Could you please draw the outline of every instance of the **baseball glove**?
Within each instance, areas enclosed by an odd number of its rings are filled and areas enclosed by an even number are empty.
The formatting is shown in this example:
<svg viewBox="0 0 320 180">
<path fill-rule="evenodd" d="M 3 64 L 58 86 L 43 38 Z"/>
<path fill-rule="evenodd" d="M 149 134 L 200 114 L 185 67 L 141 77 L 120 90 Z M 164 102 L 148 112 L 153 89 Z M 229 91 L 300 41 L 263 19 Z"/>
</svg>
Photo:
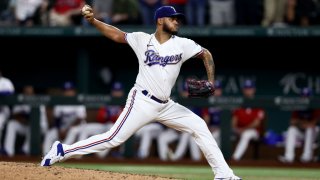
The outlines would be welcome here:
<svg viewBox="0 0 320 180">
<path fill-rule="evenodd" d="M 188 79 L 187 82 L 188 96 L 191 97 L 208 97 L 213 95 L 215 90 L 213 83 L 207 80 L 200 80 L 192 79 Z"/>
</svg>

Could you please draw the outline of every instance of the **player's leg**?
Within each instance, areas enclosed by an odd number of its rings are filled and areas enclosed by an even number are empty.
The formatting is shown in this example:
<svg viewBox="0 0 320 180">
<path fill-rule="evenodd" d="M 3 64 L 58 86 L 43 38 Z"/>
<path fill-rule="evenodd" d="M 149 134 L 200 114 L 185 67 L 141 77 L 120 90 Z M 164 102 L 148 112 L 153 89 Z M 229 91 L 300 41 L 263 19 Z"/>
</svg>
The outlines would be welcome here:
<svg viewBox="0 0 320 180">
<path fill-rule="evenodd" d="M 113 127 L 108 131 L 104 133 L 96 135 L 84 140 L 75 143 L 70 145 L 63 144 L 64 155 L 63 159 L 67 159 L 81 155 L 99 152 L 108 149 L 118 146 L 124 142 L 133 134 L 139 129 L 146 124 L 150 122 L 155 118 L 156 114 L 156 110 L 146 102 L 147 101 L 152 99 L 147 99 L 147 97 L 133 88 L 130 92 L 127 101 L 126 105 L 122 113 L 121 113 Z M 148 108 L 148 110 L 145 109 Z"/>
<path fill-rule="evenodd" d="M 202 156 L 202 155 L 201 151 L 196 143 L 192 137 L 193 136 L 188 135 L 190 136 L 188 137 L 190 150 L 191 159 L 195 161 L 200 161 Z"/>
<path fill-rule="evenodd" d="M 96 134 L 100 134 L 105 132 L 111 128 L 113 124 L 109 123 L 108 124 L 94 123 L 87 123 L 89 124 L 85 124 L 85 126 L 82 132 L 81 132 L 79 136 L 79 140 L 82 140 L 87 139 L 87 138 Z M 98 152 L 97 155 L 99 158 L 103 158 L 107 156 L 110 151 L 110 149 L 107 149 L 101 152 Z"/>
<path fill-rule="evenodd" d="M 10 120 L 8 123 L 6 132 L 5 137 L 4 144 L 4 148 L 7 154 L 7 155 L 11 157 L 15 155 L 15 148 L 16 136 L 19 132 L 20 135 L 22 132 L 25 132 L 24 127 L 22 124 L 15 120 Z"/>
<path fill-rule="evenodd" d="M 152 138 L 150 134 L 151 134 L 151 130 L 149 128 L 150 123 L 140 129 L 142 131 L 140 132 L 139 133 L 139 137 L 140 141 L 138 149 L 138 153 L 137 153 L 139 158 L 141 159 L 145 159 L 149 154 L 149 148 L 151 144 Z"/>
<path fill-rule="evenodd" d="M 31 130 L 29 125 L 27 126 L 25 126 L 25 133 L 26 137 L 23 144 L 22 149 L 25 154 L 29 155 L 30 153 L 30 147 L 31 137 L 31 133 L 30 129 Z"/>
<path fill-rule="evenodd" d="M 87 123 L 86 125 L 85 123 L 83 130 L 79 135 L 79 140 L 83 140 L 88 138 L 89 137 L 93 135 L 102 133 L 108 130 L 109 129 L 106 129 L 104 125 L 100 123 Z"/>
<path fill-rule="evenodd" d="M 152 140 L 158 136 L 162 132 L 163 128 L 159 123 L 150 123 L 141 128 L 137 133 L 139 138 L 140 138 L 140 143 L 138 149 L 138 157 L 142 159 L 143 159 L 149 156 L 150 152 L 150 148 L 152 143 Z"/>
<path fill-rule="evenodd" d="M 210 18 L 210 24 L 213 25 L 219 26 L 223 25 L 223 18 L 224 18 L 222 14 L 221 7 L 221 2 L 217 0 L 209 0 Z"/>
<path fill-rule="evenodd" d="M 237 145 L 234 153 L 232 157 L 233 159 L 237 161 L 241 159 L 241 158 L 245 152 L 247 148 L 250 141 L 250 140 L 254 139 L 258 139 L 259 135 L 256 129 L 248 129 L 244 131 L 243 131 L 241 135 L 240 134 L 240 139 Z"/>
<path fill-rule="evenodd" d="M 45 135 L 43 145 L 43 152 L 42 152 L 44 156 L 47 152 L 49 152 L 51 146 L 54 142 L 55 141 L 57 140 L 59 135 L 58 133 L 58 129 L 56 128 L 51 128 Z"/>
<path fill-rule="evenodd" d="M 295 150 L 296 140 L 300 133 L 298 128 L 295 126 L 290 126 L 288 129 L 285 142 L 285 152 L 283 161 L 289 162 L 293 162 L 295 155 Z"/>
<path fill-rule="evenodd" d="M 184 132 L 179 134 L 179 139 L 176 150 L 175 151 L 173 155 L 172 160 L 178 160 L 182 158 L 186 153 L 188 146 L 190 134 Z"/>
<path fill-rule="evenodd" d="M 0 140 L 2 139 L 3 130 L 5 126 L 5 124 L 10 114 L 10 110 L 8 106 L 0 106 Z M 0 148 L 2 148 L 1 140 L 0 143 Z"/>
<path fill-rule="evenodd" d="M 214 129 L 216 130 L 211 131 L 212 133 L 212 135 L 216 141 L 219 147 L 221 146 L 221 136 L 220 138 L 221 134 L 220 129 L 218 128 Z"/>
<path fill-rule="evenodd" d="M 303 152 L 301 156 L 301 161 L 304 162 L 310 162 L 312 160 L 313 156 L 313 145 L 316 135 L 315 137 L 316 133 L 314 132 L 316 132 L 314 127 L 308 127 L 310 128 L 306 128 L 305 132 L 304 143 Z"/>
<path fill-rule="evenodd" d="M 164 161 L 168 160 L 168 154 L 170 159 L 173 157 L 170 157 L 169 152 L 169 144 L 174 141 L 178 139 L 179 138 L 179 134 L 176 130 L 172 129 L 166 129 L 160 134 L 157 140 L 158 145 L 158 149 L 159 157 L 162 161 Z"/>
<path fill-rule="evenodd" d="M 78 124 L 80 125 L 73 126 L 69 129 L 63 142 L 65 144 L 71 144 L 75 142 L 79 136 L 84 130 L 85 125 L 83 124 Z"/>
<path fill-rule="evenodd" d="M 222 153 L 207 126 L 204 120 L 185 107 L 170 100 L 166 107 L 160 113 L 158 120 L 165 125 L 172 128 L 186 132 L 190 133 L 202 151 L 216 176 L 216 178 L 222 177 L 223 178 L 228 177 L 232 177 L 234 176 L 233 172 L 228 165 L 224 158 Z"/>
</svg>

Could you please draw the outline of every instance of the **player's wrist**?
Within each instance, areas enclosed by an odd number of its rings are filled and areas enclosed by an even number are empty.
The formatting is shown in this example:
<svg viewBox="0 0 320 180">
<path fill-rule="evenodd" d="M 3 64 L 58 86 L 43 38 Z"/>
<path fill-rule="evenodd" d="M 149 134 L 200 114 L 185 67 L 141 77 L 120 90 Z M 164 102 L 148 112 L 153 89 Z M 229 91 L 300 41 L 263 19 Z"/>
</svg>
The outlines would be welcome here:
<svg viewBox="0 0 320 180">
<path fill-rule="evenodd" d="M 94 24 L 96 22 L 96 18 L 93 18 L 89 20 L 89 23 Z"/>
</svg>

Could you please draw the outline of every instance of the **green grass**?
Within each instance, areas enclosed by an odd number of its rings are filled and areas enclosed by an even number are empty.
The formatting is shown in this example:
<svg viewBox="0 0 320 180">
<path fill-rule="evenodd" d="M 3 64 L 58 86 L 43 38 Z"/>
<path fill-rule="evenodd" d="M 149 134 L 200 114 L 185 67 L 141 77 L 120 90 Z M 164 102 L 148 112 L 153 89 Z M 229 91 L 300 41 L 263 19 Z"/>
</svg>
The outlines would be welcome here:
<svg viewBox="0 0 320 180">
<path fill-rule="evenodd" d="M 114 165 L 108 164 L 104 165 L 98 164 L 81 164 L 61 163 L 60 166 L 76 168 L 89 169 L 101 170 L 115 172 L 119 172 L 136 174 L 153 175 L 157 175 L 163 177 L 170 177 L 179 179 L 192 180 L 213 180 L 213 175 L 211 169 L 207 166 L 188 166 L 156 165 Z M 268 168 L 246 167 L 233 167 L 234 173 L 246 180 L 320 180 L 320 169 L 290 168 Z"/>
</svg>

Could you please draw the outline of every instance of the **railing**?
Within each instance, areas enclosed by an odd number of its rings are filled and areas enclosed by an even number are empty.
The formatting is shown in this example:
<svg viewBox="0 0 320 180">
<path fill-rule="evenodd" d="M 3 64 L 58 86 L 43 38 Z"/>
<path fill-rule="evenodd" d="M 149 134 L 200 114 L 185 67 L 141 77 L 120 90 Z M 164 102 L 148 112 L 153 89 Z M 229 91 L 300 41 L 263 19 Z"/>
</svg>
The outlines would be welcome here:
<svg viewBox="0 0 320 180">
<path fill-rule="evenodd" d="M 190 36 L 197 37 L 195 36 L 212 37 L 320 37 L 320 27 L 316 26 L 308 27 L 301 27 L 269 28 L 265 28 L 258 26 L 246 26 L 224 27 L 212 27 L 214 26 L 196 27 L 184 26 L 179 30 L 179 35 L 186 36 Z M 96 28 L 92 27 L 86 27 L 78 26 L 76 27 L 27 27 L 29 28 L 21 27 L 0 27 L 0 36 L 12 36 L 16 37 L 23 36 L 70 36 L 74 37 L 83 36 L 103 36 Z M 126 32 L 142 31 L 143 32 L 151 33 L 155 31 L 155 27 L 137 26 L 117 26 L 122 30 Z"/>
<path fill-rule="evenodd" d="M 285 96 L 256 97 L 255 99 L 244 99 L 243 97 L 233 96 L 228 96 L 224 97 L 215 97 L 194 99 L 173 97 L 175 101 L 186 106 L 213 107 L 212 106 L 220 107 L 222 109 L 221 118 L 222 119 L 221 124 L 221 149 L 227 159 L 231 156 L 231 143 L 229 138 L 231 134 L 230 121 L 225 119 L 231 119 L 231 115 L 230 110 L 237 107 L 243 106 L 278 109 L 283 111 L 302 110 L 310 107 L 313 108 L 320 108 L 320 98 L 283 97 Z M 39 111 L 39 105 L 53 106 L 57 104 L 82 104 L 90 108 L 97 108 L 105 104 L 120 105 L 125 104 L 125 98 L 111 98 L 110 96 L 102 95 L 80 95 L 73 97 L 52 96 L 46 95 L 31 96 L 13 95 L 12 96 L 0 97 L 0 105 L 28 104 L 32 107 L 31 118 L 31 155 L 39 155 L 41 151 L 39 149 L 41 142 L 40 136 Z"/>
</svg>

